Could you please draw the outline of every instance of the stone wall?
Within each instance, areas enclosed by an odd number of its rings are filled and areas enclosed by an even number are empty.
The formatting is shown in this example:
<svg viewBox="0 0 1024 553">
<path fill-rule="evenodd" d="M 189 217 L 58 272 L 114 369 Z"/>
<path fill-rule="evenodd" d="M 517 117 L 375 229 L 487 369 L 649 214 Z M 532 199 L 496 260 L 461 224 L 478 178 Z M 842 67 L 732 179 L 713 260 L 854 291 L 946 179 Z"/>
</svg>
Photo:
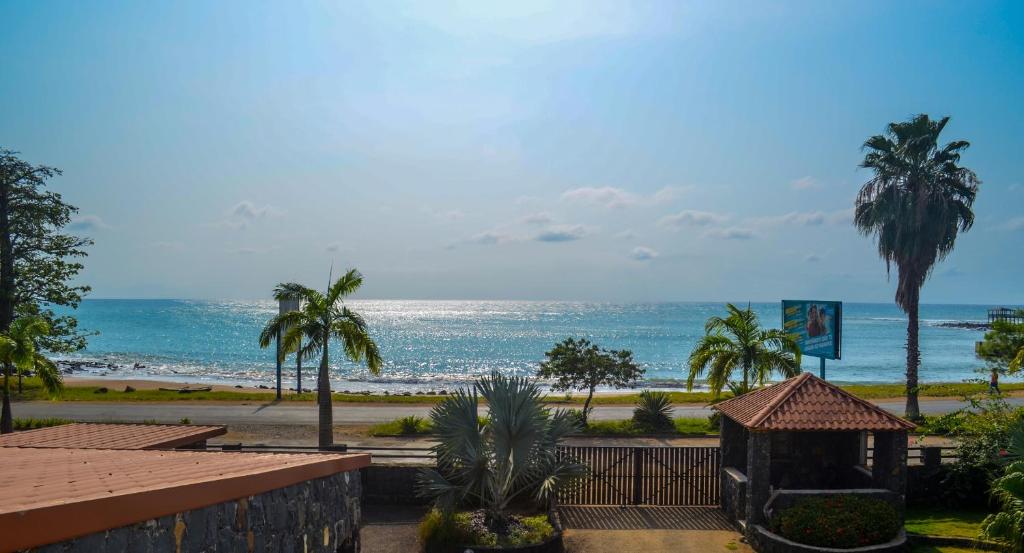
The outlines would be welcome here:
<svg viewBox="0 0 1024 553">
<path fill-rule="evenodd" d="M 723 467 L 720 474 L 721 482 L 721 506 L 727 517 L 733 523 L 746 518 L 746 491 L 747 479 L 745 475 L 737 469 L 733 467 Z"/>
<path fill-rule="evenodd" d="M 41 547 L 32 551 L 43 553 L 120 553 L 126 551 L 153 553 L 274 552 L 329 552 L 358 553 L 359 547 L 360 504 L 361 485 L 359 471 L 351 471 L 305 482 L 253 496 L 158 518 Z"/>
</svg>

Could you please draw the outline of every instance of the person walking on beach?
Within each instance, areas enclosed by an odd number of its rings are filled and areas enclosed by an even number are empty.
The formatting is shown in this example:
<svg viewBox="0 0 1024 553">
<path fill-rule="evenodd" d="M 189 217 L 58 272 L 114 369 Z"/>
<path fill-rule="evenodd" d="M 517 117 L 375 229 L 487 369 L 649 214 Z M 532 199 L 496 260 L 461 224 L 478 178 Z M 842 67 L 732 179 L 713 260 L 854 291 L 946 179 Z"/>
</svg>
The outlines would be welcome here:
<svg viewBox="0 0 1024 553">
<path fill-rule="evenodd" d="M 998 380 L 999 374 L 997 369 L 993 368 L 991 371 L 990 382 L 988 392 L 991 394 L 1000 394 L 999 385 Z"/>
</svg>

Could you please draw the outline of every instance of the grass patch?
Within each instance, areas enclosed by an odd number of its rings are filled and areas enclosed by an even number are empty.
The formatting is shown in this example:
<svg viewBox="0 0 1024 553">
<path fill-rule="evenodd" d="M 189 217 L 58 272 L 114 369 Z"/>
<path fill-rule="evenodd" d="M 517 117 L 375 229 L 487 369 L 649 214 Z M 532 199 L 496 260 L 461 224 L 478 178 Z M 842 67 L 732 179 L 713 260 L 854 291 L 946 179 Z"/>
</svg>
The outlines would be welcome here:
<svg viewBox="0 0 1024 553">
<path fill-rule="evenodd" d="M 636 425 L 632 419 L 591 421 L 581 434 L 592 436 L 637 436 L 660 435 L 700 435 L 717 434 L 717 427 L 712 427 L 707 418 L 673 418 L 674 431 L 664 433 L 653 433 L 646 429 Z"/>
<path fill-rule="evenodd" d="M 410 436 L 431 434 L 432 430 L 432 426 L 430 420 L 414 415 L 371 426 L 367 432 L 368 436 L 382 437 L 393 436 Z"/>
<path fill-rule="evenodd" d="M 905 527 L 908 532 L 927 535 L 959 537 L 976 539 L 980 532 L 981 523 L 988 513 L 982 511 L 945 509 L 939 508 L 907 508 Z"/>
<path fill-rule="evenodd" d="M 76 421 L 63 418 L 13 418 L 13 430 L 18 431 L 29 430 L 62 425 L 71 423 Z"/>
<path fill-rule="evenodd" d="M 106 392 L 101 392 L 101 386 L 66 386 L 59 401 L 171 402 L 180 401 L 229 401 L 274 402 L 276 394 L 273 390 L 259 391 L 230 390 L 186 393 L 156 390 L 139 390 L 128 392 L 108 386 Z M 334 403 L 435 404 L 443 401 L 448 395 L 406 395 L 346 394 L 336 393 L 332 395 Z M 958 397 L 987 391 L 987 383 L 935 383 L 920 385 L 919 392 L 920 397 Z M 854 384 L 841 386 L 846 390 L 863 399 L 875 399 L 902 398 L 905 394 L 905 385 L 898 383 L 888 384 Z M 709 392 L 694 392 L 672 391 L 667 393 L 672 404 L 710 404 L 716 398 Z M 48 396 L 42 389 L 37 379 L 28 377 L 24 382 L 24 390 L 20 395 L 12 385 L 12 392 L 15 400 L 50 400 Z M 635 405 L 640 393 L 629 394 L 598 395 L 593 398 L 592 405 Z M 585 398 L 577 395 L 569 398 L 556 394 L 548 395 L 546 403 L 556 406 L 581 406 Z M 289 402 L 315 402 L 316 393 L 285 393 L 280 401 Z M 1005 383 L 1000 385 L 1004 392 L 1024 392 L 1024 383 Z M 726 392 L 719 399 L 726 399 L 732 396 Z"/>
</svg>

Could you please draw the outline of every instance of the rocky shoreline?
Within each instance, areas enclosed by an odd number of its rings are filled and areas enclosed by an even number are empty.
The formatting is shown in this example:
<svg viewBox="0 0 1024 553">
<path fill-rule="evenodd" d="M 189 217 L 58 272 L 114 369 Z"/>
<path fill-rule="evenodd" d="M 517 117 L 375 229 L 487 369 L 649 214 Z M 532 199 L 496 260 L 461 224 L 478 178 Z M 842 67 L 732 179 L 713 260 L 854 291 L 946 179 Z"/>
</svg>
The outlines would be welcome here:
<svg viewBox="0 0 1024 553">
<path fill-rule="evenodd" d="M 982 330 L 986 331 L 991 329 L 991 324 L 987 322 L 969 321 L 950 321 L 948 322 L 942 322 L 934 324 L 934 326 L 945 328 L 953 328 L 969 330 Z"/>
</svg>

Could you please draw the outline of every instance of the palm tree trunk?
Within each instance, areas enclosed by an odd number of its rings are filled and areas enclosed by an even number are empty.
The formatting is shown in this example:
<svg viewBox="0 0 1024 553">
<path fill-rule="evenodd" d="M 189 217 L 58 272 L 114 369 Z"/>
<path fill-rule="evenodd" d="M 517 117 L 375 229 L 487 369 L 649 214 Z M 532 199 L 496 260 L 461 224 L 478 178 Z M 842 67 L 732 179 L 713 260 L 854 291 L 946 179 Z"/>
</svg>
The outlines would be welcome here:
<svg viewBox="0 0 1024 553">
<path fill-rule="evenodd" d="M 920 420 L 920 413 L 918 399 L 918 371 L 920 364 L 919 333 L 919 289 L 915 288 L 910 292 L 907 311 L 908 317 L 907 337 L 906 380 L 906 402 L 905 415 L 908 420 Z"/>
<path fill-rule="evenodd" d="M 2 405 L 2 414 L 0 414 L 0 434 L 5 434 L 13 432 L 13 417 L 11 408 L 9 379 L 10 371 L 10 365 L 5 363 L 3 367 Z"/>
<path fill-rule="evenodd" d="M 321 362 L 318 373 L 318 380 L 317 384 L 319 419 L 318 437 L 319 447 L 323 449 L 330 447 L 333 443 L 333 417 L 328 368 L 328 341 L 329 337 L 325 337 L 324 342 Z"/>
</svg>

